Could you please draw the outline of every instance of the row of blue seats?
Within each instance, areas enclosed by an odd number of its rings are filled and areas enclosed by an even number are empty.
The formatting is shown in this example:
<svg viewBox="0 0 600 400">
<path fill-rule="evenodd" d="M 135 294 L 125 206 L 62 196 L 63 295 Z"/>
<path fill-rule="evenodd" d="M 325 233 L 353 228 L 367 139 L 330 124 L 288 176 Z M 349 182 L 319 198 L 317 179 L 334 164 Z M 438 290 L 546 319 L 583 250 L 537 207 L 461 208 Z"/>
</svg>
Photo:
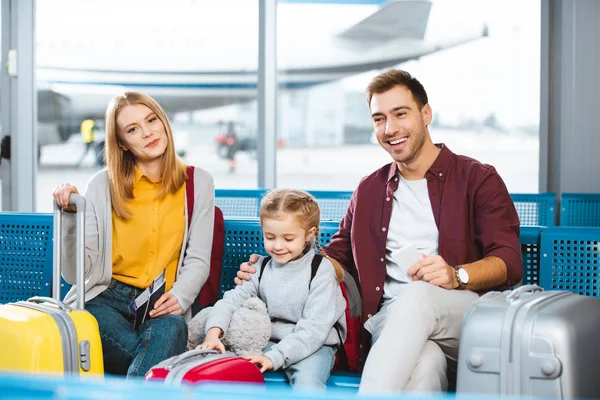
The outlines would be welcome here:
<svg viewBox="0 0 600 400">
<path fill-rule="evenodd" d="M 580 227 L 521 227 L 521 247 L 525 273 L 524 284 L 538 284 L 546 289 L 568 290 L 581 294 L 599 297 L 600 283 L 599 265 L 600 251 L 600 228 Z M 51 214 L 34 214 L 0 213 L 0 303 L 24 299 L 34 296 L 49 296 L 51 292 L 53 220 Z M 224 252 L 221 276 L 221 293 L 232 288 L 234 276 L 242 262 L 246 261 L 252 253 L 265 254 L 261 227 L 258 218 L 235 219 L 226 217 L 225 222 Z M 335 221 L 322 221 L 319 242 L 323 245 L 328 243 L 332 235 L 337 231 L 339 223 Z"/>
<path fill-rule="evenodd" d="M 563 193 L 560 200 L 559 226 L 600 226 L 600 194 Z M 555 226 L 557 195 L 551 192 L 535 194 L 511 194 L 514 203 L 522 226 Z M 241 190 L 217 189 L 215 193 L 216 199 L 216 205 L 220 207 L 226 217 L 258 217 L 260 201 L 267 191 L 266 189 L 249 189 Z M 344 216 L 353 192 L 341 191 L 310 191 L 315 197 L 319 203 L 323 220 L 340 220 Z"/>
<path fill-rule="evenodd" d="M 522 284 L 537 284 L 547 290 L 565 290 L 588 296 L 600 297 L 600 228 L 586 227 L 522 227 L 520 236 L 522 257 L 525 272 Z M 221 295 L 233 287 L 233 280 L 240 264 L 248 259 L 252 253 L 266 255 L 262 243 L 262 230 L 258 219 L 249 219 L 243 220 L 225 218 L 225 253 L 223 259 L 221 279 Z M 319 241 L 321 245 L 326 245 L 338 228 L 338 222 L 326 221 L 321 223 Z"/>
</svg>

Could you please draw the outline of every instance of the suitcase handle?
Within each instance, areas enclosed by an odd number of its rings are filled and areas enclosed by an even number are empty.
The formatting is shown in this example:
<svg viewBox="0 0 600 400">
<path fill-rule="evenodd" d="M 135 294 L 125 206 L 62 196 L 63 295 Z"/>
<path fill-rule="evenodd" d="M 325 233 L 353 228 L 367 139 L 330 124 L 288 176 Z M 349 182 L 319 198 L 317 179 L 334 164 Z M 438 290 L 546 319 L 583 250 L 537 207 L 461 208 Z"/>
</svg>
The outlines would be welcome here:
<svg viewBox="0 0 600 400">
<path fill-rule="evenodd" d="M 171 369 L 173 368 L 182 362 L 191 358 L 194 358 L 198 356 L 203 356 L 216 354 L 220 354 L 220 352 L 216 350 L 208 349 L 193 349 L 195 350 L 188 351 L 183 353 L 168 360 L 163 367 L 166 369 Z"/>
<path fill-rule="evenodd" d="M 27 301 L 32 302 L 37 304 L 46 302 L 51 303 L 59 307 L 59 309 L 63 310 L 64 311 L 71 311 L 72 309 L 62 301 L 49 297 L 36 296 L 28 299 Z"/>
<path fill-rule="evenodd" d="M 524 285 L 512 291 L 506 298 L 507 302 L 514 301 L 518 300 L 520 296 L 524 293 L 530 292 L 533 293 L 540 292 L 544 291 L 544 289 L 537 285 Z"/>
<path fill-rule="evenodd" d="M 76 204 L 76 309 L 83 310 L 85 301 L 84 266 L 85 240 L 85 219 L 86 201 L 84 197 L 75 193 L 71 193 L 69 197 L 69 204 Z M 53 259 L 52 296 L 55 300 L 60 301 L 61 269 L 60 265 L 62 256 L 62 211 L 55 201 L 53 201 L 54 207 L 54 218 L 53 247 L 54 255 Z"/>
</svg>

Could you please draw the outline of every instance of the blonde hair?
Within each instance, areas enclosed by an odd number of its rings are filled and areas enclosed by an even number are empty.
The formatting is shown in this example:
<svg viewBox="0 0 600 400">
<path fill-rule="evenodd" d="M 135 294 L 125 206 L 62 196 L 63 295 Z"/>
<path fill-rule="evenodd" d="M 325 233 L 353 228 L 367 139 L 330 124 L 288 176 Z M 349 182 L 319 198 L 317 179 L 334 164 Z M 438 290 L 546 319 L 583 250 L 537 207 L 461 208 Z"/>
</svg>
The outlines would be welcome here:
<svg viewBox="0 0 600 400">
<path fill-rule="evenodd" d="M 149 108 L 163 124 L 166 132 L 167 140 L 167 146 L 161 162 L 161 181 L 158 196 L 163 197 L 169 193 L 175 193 L 186 181 L 186 171 L 184 163 L 179 159 L 175 152 L 172 130 L 167 115 L 161 106 L 152 97 L 140 92 L 130 91 L 114 97 L 108 105 L 105 116 L 106 132 L 106 160 L 109 180 L 112 208 L 120 218 L 128 219 L 132 217 L 131 212 L 126 205 L 127 201 L 133 199 L 133 189 L 135 177 L 135 159 L 132 152 L 123 150 L 119 145 L 117 118 L 120 112 L 128 105 L 143 105 Z"/>
<path fill-rule="evenodd" d="M 338 282 L 342 281 L 344 276 L 344 270 L 340 264 L 334 259 L 328 256 L 325 251 L 320 245 L 318 240 L 319 236 L 320 214 L 320 210 L 316 199 L 308 193 L 300 190 L 290 189 L 276 189 L 268 192 L 262 199 L 260 209 L 260 221 L 262 226 L 264 219 L 276 219 L 282 215 L 291 215 L 295 216 L 298 223 L 308 232 L 310 229 L 315 228 L 314 239 L 314 244 L 321 254 L 330 261 L 335 270 L 336 278 Z"/>
</svg>

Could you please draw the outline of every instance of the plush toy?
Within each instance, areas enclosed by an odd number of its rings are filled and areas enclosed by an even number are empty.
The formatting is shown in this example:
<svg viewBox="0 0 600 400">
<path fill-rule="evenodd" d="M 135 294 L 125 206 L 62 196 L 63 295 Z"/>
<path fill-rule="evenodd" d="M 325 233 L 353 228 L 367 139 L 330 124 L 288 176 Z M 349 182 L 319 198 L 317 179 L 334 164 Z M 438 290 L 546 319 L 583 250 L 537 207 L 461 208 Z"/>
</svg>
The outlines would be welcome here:
<svg viewBox="0 0 600 400">
<path fill-rule="evenodd" d="M 265 303 L 257 297 L 253 297 L 245 301 L 242 307 L 235 311 L 232 315 L 228 329 L 222 340 L 226 349 L 232 351 L 241 356 L 261 355 L 271 336 L 271 323 Z M 212 307 L 208 307 L 201 310 L 188 324 L 188 349 L 193 349 L 204 341 L 205 333 L 205 327 L 207 319 Z"/>
</svg>

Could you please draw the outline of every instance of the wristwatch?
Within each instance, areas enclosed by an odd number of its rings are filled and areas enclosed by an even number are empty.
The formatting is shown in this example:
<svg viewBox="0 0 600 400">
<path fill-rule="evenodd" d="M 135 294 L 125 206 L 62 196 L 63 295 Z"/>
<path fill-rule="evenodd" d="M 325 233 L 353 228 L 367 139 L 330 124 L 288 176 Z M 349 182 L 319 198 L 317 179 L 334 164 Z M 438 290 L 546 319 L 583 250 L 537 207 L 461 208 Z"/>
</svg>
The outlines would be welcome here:
<svg viewBox="0 0 600 400">
<path fill-rule="evenodd" d="M 458 285 L 457 289 L 462 287 L 468 284 L 469 280 L 469 275 L 467 271 L 463 268 L 457 267 L 459 266 L 454 266 L 455 271 L 456 273 L 456 277 L 458 284 Z"/>
</svg>

